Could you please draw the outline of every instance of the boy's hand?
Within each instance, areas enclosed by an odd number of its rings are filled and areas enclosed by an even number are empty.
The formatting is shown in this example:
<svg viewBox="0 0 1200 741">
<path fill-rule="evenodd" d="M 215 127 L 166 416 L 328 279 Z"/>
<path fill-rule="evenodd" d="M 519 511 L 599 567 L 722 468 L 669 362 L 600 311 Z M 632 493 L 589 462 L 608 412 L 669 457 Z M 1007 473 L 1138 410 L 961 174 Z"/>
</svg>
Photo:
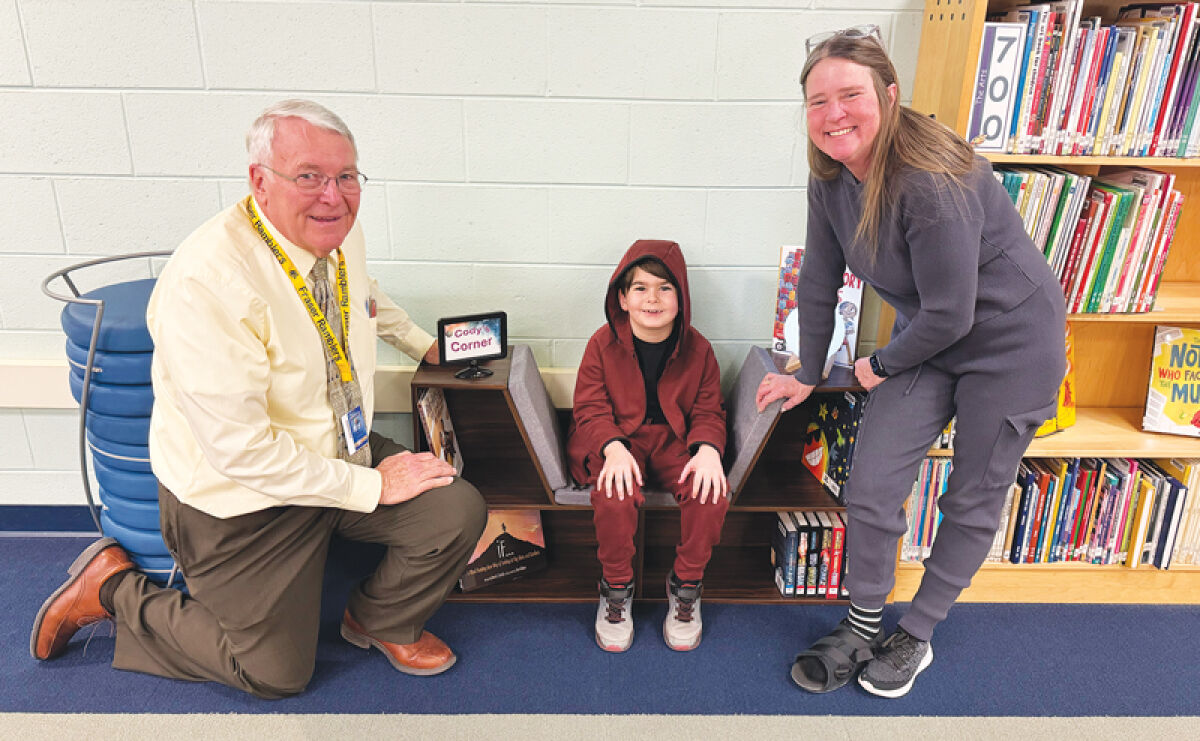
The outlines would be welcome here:
<svg viewBox="0 0 1200 741">
<path fill-rule="evenodd" d="M 689 475 L 693 476 L 691 497 L 694 499 L 698 497 L 701 504 L 707 503 L 710 493 L 712 503 L 717 504 L 728 492 L 727 482 L 719 454 L 715 448 L 703 443 L 685 466 L 679 478 L 678 483 L 684 482 Z"/>
<path fill-rule="evenodd" d="M 605 494 L 607 498 L 612 498 L 614 488 L 619 501 L 623 501 L 626 494 L 633 496 L 632 482 L 636 480 L 639 487 L 643 484 L 642 476 L 638 464 L 627 447 L 620 440 L 614 440 L 604 447 L 605 462 L 597 481 L 596 488 Z"/>
<path fill-rule="evenodd" d="M 782 411 L 787 411 L 804 401 L 814 390 L 815 386 L 801 383 L 794 376 L 769 373 L 762 380 L 757 390 L 756 397 L 756 405 L 759 412 L 763 411 L 768 404 L 780 398 L 786 399 L 782 406 Z"/>
</svg>

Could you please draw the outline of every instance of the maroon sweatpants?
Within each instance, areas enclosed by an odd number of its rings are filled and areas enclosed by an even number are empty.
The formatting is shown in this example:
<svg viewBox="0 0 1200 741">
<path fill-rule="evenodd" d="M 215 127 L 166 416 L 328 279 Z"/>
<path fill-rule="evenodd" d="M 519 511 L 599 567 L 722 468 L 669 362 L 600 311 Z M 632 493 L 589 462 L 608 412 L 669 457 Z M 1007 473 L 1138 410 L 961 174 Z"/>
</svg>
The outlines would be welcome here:
<svg viewBox="0 0 1200 741">
<path fill-rule="evenodd" d="M 714 504 L 710 495 L 704 504 L 692 496 L 692 476 L 682 483 L 676 483 L 690 457 L 685 444 L 675 436 L 667 424 L 642 425 L 630 436 L 631 452 L 641 471 L 645 484 L 672 492 L 680 508 L 681 538 L 676 547 L 675 572 L 681 581 L 701 580 L 714 546 L 718 543 L 729 500 L 723 496 Z M 646 500 L 635 480 L 632 495 L 619 500 L 614 491 L 611 497 L 594 489 L 591 495 L 598 546 L 598 554 L 604 579 L 611 584 L 628 584 L 633 578 L 634 539 L 638 521 L 638 509 Z M 603 456 L 588 454 L 583 462 L 588 484 L 594 487 L 604 464 Z"/>
</svg>

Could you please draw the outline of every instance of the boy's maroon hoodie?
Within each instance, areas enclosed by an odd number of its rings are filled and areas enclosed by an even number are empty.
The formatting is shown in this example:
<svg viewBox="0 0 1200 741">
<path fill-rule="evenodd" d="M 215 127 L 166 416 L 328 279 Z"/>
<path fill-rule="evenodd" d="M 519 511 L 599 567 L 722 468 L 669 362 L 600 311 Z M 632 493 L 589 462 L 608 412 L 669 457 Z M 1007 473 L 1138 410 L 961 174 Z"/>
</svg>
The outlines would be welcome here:
<svg viewBox="0 0 1200 741">
<path fill-rule="evenodd" d="M 612 274 L 605 301 L 607 324 L 592 334 L 579 367 L 574 394 L 572 427 L 568 442 L 568 455 L 575 476 L 587 454 L 602 456 L 603 446 L 615 439 L 625 439 L 643 424 L 647 406 L 643 379 L 636 354 L 628 314 L 619 306 L 619 280 L 629 265 L 644 257 L 655 257 L 665 265 L 678 289 L 679 312 L 675 322 L 679 328 L 677 344 L 667 361 L 658 386 L 659 403 L 673 433 L 692 450 L 700 443 L 712 444 L 723 457 L 727 432 L 720 388 L 720 370 L 709 342 L 690 323 L 691 311 L 686 264 L 678 243 L 658 240 L 639 240 L 631 246 Z"/>
</svg>

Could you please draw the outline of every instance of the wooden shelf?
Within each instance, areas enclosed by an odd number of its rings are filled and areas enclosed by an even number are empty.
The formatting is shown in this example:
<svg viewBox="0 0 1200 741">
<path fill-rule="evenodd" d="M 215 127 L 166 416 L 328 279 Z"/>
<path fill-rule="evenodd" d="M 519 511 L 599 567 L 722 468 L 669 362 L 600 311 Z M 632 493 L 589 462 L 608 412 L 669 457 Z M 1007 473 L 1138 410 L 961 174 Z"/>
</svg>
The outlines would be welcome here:
<svg viewBox="0 0 1200 741">
<path fill-rule="evenodd" d="M 1165 571 L 1146 566 L 1134 568 L 1076 563 L 1038 564 L 989 564 L 983 566 L 959 598 L 960 602 L 1078 603 L 1153 604 L 1200 604 L 1200 567 L 1183 567 Z M 923 571 L 921 564 L 903 563 L 898 567 L 892 599 L 898 602 L 910 601 L 918 588 Z"/>
<path fill-rule="evenodd" d="M 1029 448 L 1027 455 L 1033 457 L 1063 457 L 1086 456 L 1151 458 L 1174 457 L 1200 457 L 1200 439 L 1168 434 L 1143 432 L 1140 428 L 1144 409 L 1138 408 L 1081 408 L 1077 410 L 1076 425 L 1043 438 L 1036 439 Z"/>
<path fill-rule="evenodd" d="M 1158 289 L 1154 309 L 1148 312 L 1138 313 L 1091 314 L 1086 313 L 1069 315 L 1069 321 L 1076 323 L 1086 322 L 1140 323 L 1163 324 L 1191 324 L 1200 323 L 1200 282 L 1163 282 Z"/>
<path fill-rule="evenodd" d="M 983 153 L 984 157 L 995 164 L 1047 165 L 1072 166 L 1130 166 L 1156 168 L 1191 168 L 1200 167 L 1200 158 L 1148 157 L 1106 156 L 1064 156 L 1017 154 Z"/>
<path fill-rule="evenodd" d="M 1095 176 L 1110 167 L 1146 167 L 1174 173 L 1174 187 L 1183 194 L 1185 204 L 1161 278 L 1154 311 L 1138 314 L 1070 314 L 1075 346 L 1077 421 L 1071 428 L 1033 441 L 1026 455 L 1033 457 L 1200 457 L 1200 439 L 1144 432 L 1140 429 L 1149 371 L 1154 324 L 1200 325 L 1200 220 L 1194 216 L 1200 199 L 1200 158 L 1063 156 L 988 153 L 983 155 L 994 164 L 1055 165 Z M 1008 565 L 984 565 L 962 597 L 963 601 L 1200 604 L 1200 569 L 1163 570 L 1079 564 Z M 926 0 L 912 101 L 914 110 L 936 117 L 962 135 L 966 130 L 975 93 L 975 62 L 978 58 L 986 14 L 1023 5 L 1022 0 L 964 0 L 958 5 Z M 924 571 L 919 565 L 903 564 L 898 567 L 894 600 L 910 600 Z M 1099 15 L 1111 24 L 1123 0 L 1085 0 L 1084 16 Z"/>
<path fill-rule="evenodd" d="M 1142 458 L 1200 458 L 1200 439 L 1163 433 L 1145 432 L 1141 429 L 1143 407 L 1091 408 L 1077 408 L 1076 424 L 1071 427 L 1033 441 L 1026 453 L 1026 457 L 1119 457 Z M 931 450 L 929 455 L 937 457 L 951 457 L 953 450 Z"/>
<path fill-rule="evenodd" d="M 485 379 L 465 381 L 453 377 L 454 368 L 421 365 L 411 383 L 414 406 L 421 388 L 442 388 L 464 464 L 463 475 L 481 491 L 491 509 L 538 509 L 541 513 L 546 540 L 547 568 L 518 579 L 466 593 L 455 593 L 450 599 L 468 602 L 590 602 L 596 600 L 600 574 L 591 507 L 555 504 L 548 480 L 535 460 L 530 441 L 508 388 L 510 365 L 508 358 L 486 364 L 495 374 Z M 704 599 L 720 602 L 833 602 L 825 599 L 780 596 L 773 579 L 770 540 L 778 510 L 839 510 L 843 509 L 799 463 L 808 419 L 802 411 L 782 415 L 760 447 L 738 497 L 726 517 L 721 544 L 716 547 L 705 574 Z M 665 600 L 663 583 L 672 565 L 680 526 L 677 506 L 643 506 L 634 567 L 637 600 Z M 857 388 L 851 371 L 840 369 L 819 390 L 830 391 Z M 428 448 L 419 418 L 414 414 L 414 440 L 418 450 Z M 561 429 L 566 429 L 570 411 L 559 410 Z"/>
</svg>

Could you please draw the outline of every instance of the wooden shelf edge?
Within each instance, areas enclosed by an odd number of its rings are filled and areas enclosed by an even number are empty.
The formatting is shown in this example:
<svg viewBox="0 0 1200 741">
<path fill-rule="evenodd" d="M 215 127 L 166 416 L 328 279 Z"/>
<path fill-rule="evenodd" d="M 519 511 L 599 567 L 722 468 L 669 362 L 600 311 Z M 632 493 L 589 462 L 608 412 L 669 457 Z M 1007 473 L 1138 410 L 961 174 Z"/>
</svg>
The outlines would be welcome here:
<svg viewBox="0 0 1200 741">
<path fill-rule="evenodd" d="M 1081 407 L 1076 410 L 1076 423 L 1071 427 L 1033 441 L 1025 453 L 1025 457 L 1119 457 L 1142 458 L 1200 458 L 1200 438 L 1143 431 L 1141 425 L 1144 411 L 1142 407 Z M 927 455 L 934 457 L 951 457 L 954 450 L 931 449 Z"/>
<path fill-rule="evenodd" d="M 1032 564 L 1020 565 L 987 563 L 983 566 L 960 596 L 960 602 L 1107 604 L 1200 604 L 1200 568 L 1190 567 L 1178 568 L 1165 571 L 1145 566 L 1133 569 L 1122 566 L 1102 566 L 1087 564 Z M 890 601 L 909 602 L 917 591 L 923 571 L 921 564 L 901 563 L 896 570 L 896 584 Z"/>
<path fill-rule="evenodd" d="M 1081 313 L 1068 315 L 1068 321 L 1076 323 L 1093 322 L 1140 323 L 1163 324 L 1200 324 L 1200 282 L 1171 281 L 1162 283 L 1158 289 L 1154 309 L 1148 312 L 1136 313 L 1113 313 L 1109 314 Z"/>
<path fill-rule="evenodd" d="M 1075 425 L 1046 437 L 1035 439 L 1025 454 L 1030 457 L 1124 457 L 1147 458 L 1178 457 L 1200 457 L 1200 438 L 1141 431 L 1141 423 L 1144 410 L 1140 407 L 1118 407 L 1114 408 L 1084 407 L 1077 409 Z"/>
<path fill-rule="evenodd" d="M 1133 166 L 1157 168 L 1185 168 L 1200 167 L 1200 158 L 1150 157 L 1106 156 L 1070 156 L 994 153 L 979 153 L 994 164 L 1062 165 Z"/>
</svg>

